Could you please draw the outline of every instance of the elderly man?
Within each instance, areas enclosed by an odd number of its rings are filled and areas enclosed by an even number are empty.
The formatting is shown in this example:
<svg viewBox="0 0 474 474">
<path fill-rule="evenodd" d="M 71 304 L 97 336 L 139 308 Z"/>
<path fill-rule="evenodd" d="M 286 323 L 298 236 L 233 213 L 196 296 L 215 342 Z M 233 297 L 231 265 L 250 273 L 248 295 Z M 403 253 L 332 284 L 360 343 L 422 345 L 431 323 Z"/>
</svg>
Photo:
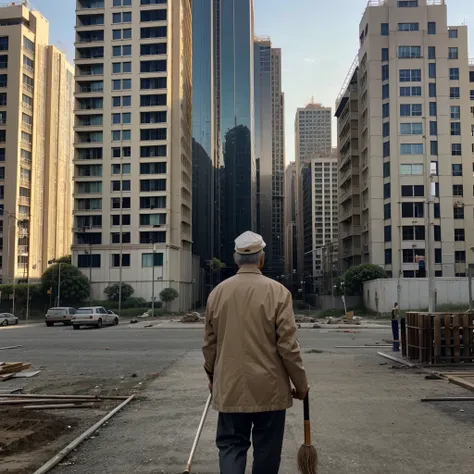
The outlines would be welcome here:
<svg viewBox="0 0 474 474">
<path fill-rule="evenodd" d="M 261 236 L 249 231 L 235 239 L 235 261 L 239 268 L 237 275 L 221 283 L 210 295 L 207 307 L 204 347 L 205 367 L 213 394 L 213 406 L 219 413 L 217 433 L 221 474 L 244 474 L 252 436 L 254 451 L 253 474 L 277 474 L 279 470 L 284 432 L 286 410 L 292 406 L 293 398 L 304 399 L 308 392 L 309 388 L 296 336 L 296 326 L 292 306 L 292 295 L 281 284 L 262 275 L 265 255 L 263 251 L 266 245 Z M 295 388 L 291 389 L 290 378 Z"/>
</svg>

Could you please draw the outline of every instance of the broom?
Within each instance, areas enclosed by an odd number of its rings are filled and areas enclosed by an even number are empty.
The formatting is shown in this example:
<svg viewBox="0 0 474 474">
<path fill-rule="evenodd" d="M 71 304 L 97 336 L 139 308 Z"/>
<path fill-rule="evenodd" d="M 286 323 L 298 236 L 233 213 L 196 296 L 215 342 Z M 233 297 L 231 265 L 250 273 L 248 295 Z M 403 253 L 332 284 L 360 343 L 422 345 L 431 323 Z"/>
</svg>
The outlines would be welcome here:
<svg viewBox="0 0 474 474">
<path fill-rule="evenodd" d="M 316 449 L 311 443 L 310 413 L 309 404 L 309 394 L 307 394 L 304 400 L 304 443 L 299 450 L 298 455 L 298 467 L 301 474 L 317 474 L 317 469 L 318 457 Z"/>
</svg>

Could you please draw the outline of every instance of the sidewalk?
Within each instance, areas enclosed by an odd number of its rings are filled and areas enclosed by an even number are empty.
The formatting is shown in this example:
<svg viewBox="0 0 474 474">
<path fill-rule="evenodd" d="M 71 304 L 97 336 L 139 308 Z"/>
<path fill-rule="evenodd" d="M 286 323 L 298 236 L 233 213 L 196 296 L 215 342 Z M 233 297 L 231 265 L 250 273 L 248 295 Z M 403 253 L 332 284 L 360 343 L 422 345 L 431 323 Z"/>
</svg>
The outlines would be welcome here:
<svg viewBox="0 0 474 474">
<path fill-rule="evenodd" d="M 441 381 L 437 382 L 429 381 L 409 370 L 394 370 L 375 354 L 365 351 L 354 353 L 341 353 L 305 354 L 305 361 L 312 386 L 311 401 L 314 440 L 320 455 L 320 474 L 439 474 L 452 471 L 454 465 L 458 474 L 472 473 L 473 446 L 472 439 L 472 424 L 474 420 L 474 407 L 470 404 L 422 404 L 419 399 L 424 396 L 470 395 L 464 390 Z M 199 352 L 193 350 L 173 366 L 166 375 L 152 383 L 146 393 L 146 399 L 137 402 L 113 419 L 95 439 L 87 441 L 68 460 L 73 465 L 56 468 L 55 474 L 88 474 L 98 472 L 102 474 L 157 473 L 171 474 L 183 471 L 207 395 L 206 380 L 202 370 L 202 358 Z M 193 466 L 193 474 L 219 474 L 215 442 L 216 413 L 210 412 Z M 293 474 L 297 472 L 295 461 L 297 451 L 302 441 L 302 408 L 300 402 L 289 412 L 282 463 L 281 474 Z"/>
</svg>

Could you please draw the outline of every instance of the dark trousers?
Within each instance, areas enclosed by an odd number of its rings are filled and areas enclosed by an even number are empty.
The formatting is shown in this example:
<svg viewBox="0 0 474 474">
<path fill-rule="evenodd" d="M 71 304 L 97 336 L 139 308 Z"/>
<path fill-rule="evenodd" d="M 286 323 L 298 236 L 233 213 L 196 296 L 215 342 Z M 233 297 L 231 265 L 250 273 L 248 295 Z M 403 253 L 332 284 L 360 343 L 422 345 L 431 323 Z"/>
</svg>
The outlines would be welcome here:
<svg viewBox="0 0 474 474">
<path fill-rule="evenodd" d="M 398 320 L 394 319 L 392 319 L 392 329 L 393 341 L 399 341 L 399 327 Z M 393 352 L 399 352 L 400 350 L 400 343 L 398 342 L 393 342 Z"/>
<path fill-rule="evenodd" d="M 245 474 L 247 459 L 247 453 L 251 445 L 251 436 L 254 450 L 253 474 L 278 474 L 280 466 L 285 424 L 286 410 L 260 413 L 219 413 L 216 443 L 219 449 L 220 467 L 221 474 Z"/>
</svg>

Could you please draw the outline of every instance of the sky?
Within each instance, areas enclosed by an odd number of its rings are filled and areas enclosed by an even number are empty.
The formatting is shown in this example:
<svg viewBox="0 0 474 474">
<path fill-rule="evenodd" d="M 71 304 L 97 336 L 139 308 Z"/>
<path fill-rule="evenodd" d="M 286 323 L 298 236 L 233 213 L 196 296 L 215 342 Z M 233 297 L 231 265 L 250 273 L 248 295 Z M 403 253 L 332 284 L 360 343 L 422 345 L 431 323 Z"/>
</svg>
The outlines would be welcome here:
<svg viewBox="0 0 474 474">
<path fill-rule="evenodd" d="M 304 106 L 312 100 L 333 107 L 349 69 L 357 53 L 359 22 L 367 4 L 367 0 L 255 0 L 255 34 L 272 38 L 273 46 L 282 49 L 283 65 L 283 88 L 286 100 L 286 162 L 294 161 L 294 121 L 296 109 Z M 74 56 L 75 0 L 33 0 L 33 5 L 50 21 L 50 42 L 66 53 L 71 60 Z M 474 58 L 474 0 L 447 0 L 448 8 L 448 21 L 451 26 L 466 24 L 473 29 L 469 36 L 469 45 L 470 55 Z M 336 145 L 336 125 L 334 121 L 333 126 L 333 145 Z"/>
</svg>

